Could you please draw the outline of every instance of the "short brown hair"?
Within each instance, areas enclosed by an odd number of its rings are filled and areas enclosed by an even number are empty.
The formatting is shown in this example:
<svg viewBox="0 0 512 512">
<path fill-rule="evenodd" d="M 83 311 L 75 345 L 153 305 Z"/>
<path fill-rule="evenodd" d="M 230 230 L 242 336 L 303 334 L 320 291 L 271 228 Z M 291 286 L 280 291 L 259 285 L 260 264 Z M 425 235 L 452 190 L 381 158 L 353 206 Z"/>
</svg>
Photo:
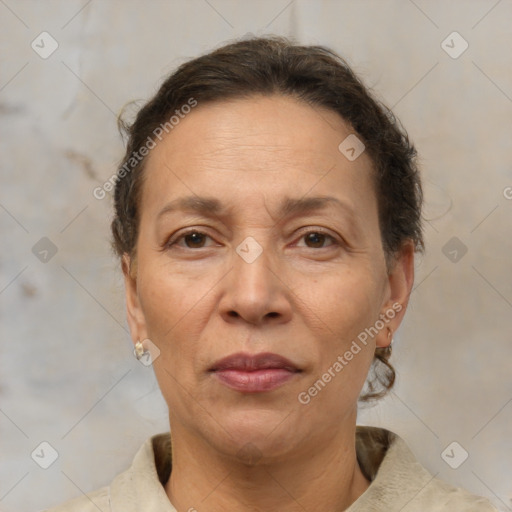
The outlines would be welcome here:
<svg viewBox="0 0 512 512">
<path fill-rule="evenodd" d="M 115 215 L 111 225 L 113 249 L 119 257 L 128 253 L 131 262 L 135 259 L 140 214 L 139 209 L 146 157 L 139 161 L 132 156 L 141 148 L 158 127 L 167 122 L 170 116 L 193 98 L 200 104 L 238 98 L 246 98 L 257 94 L 290 96 L 311 105 L 325 108 L 338 113 L 358 135 L 373 163 L 382 243 L 388 266 L 406 242 L 412 242 L 417 252 L 424 249 L 421 219 L 422 189 L 416 161 L 416 151 L 406 132 L 391 111 L 375 98 L 354 73 L 346 61 L 330 49 L 323 46 L 304 46 L 296 44 L 282 36 L 250 38 L 233 42 L 183 64 L 165 80 L 154 97 L 140 109 L 133 123 L 129 125 L 120 121 L 120 128 L 127 137 L 126 153 L 119 167 L 114 196 Z M 389 361 L 391 348 L 377 348 L 365 392 L 359 401 L 366 401 L 384 396 L 395 382 L 395 372 Z"/>
</svg>

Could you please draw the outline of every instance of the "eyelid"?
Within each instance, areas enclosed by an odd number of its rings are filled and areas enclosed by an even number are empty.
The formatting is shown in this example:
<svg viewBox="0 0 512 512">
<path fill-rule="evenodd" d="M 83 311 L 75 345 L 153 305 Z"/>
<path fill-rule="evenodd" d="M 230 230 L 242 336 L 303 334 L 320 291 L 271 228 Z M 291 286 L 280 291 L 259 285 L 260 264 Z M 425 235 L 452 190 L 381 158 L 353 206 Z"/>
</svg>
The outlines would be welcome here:
<svg viewBox="0 0 512 512">
<path fill-rule="evenodd" d="M 175 245 L 185 237 L 190 234 L 195 233 L 203 235 L 213 240 L 213 237 L 208 234 L 203 227 L 198 228 L 193 227 L 189 228 L 184 228 L 185 230 L 176 235 L 175 233 L 171 234 L 166 240 L 163 245 L 162 250 L 164 251 L 169 249 L 170 247 Z M 184 247 L 188 250 L 190 248 Z"/>
<path fill-rule="evenodd" d="M 311 226 L 307 226 L 300 230 L 298 239 L 300 240 L 309 233 L 316 233 L 321 234 L 331 239 L 333 243 L 326 247 L 317 248 L 315 250 L 329 248 L 327 247 L 346 245 L 343 239 L 332 234 L 325 228 Z M 194 233 L 202 235 L 213 240 L 212 236 L 205 232 L 203 227 L 191 227 L 182 232 L 177 235 L 173 234 L 167 239 L 163 245 L 162 251 L 168 250 L 182 240 L 188 235 Z M 195 250 L 209 248 L 207 247 L 200 247 L 196 249 L 192 249 L 184 246 L 184 249 L 188 249 Z"/>
<path fill-rule="evenodd" d="M 310 233 L 316 233 L 321 234 L 331 239 L 333 242 L 331 246 L 323 247 L 325 248 L 338 245 L 338 246 L 345 245 L 344 240 L 340 237 L 333 234 L 325 228 L 315 227 L 306 227 L 302 230 L 300 230 L 299 240 L 303 238 L 306 235 Z"/>
</svg>

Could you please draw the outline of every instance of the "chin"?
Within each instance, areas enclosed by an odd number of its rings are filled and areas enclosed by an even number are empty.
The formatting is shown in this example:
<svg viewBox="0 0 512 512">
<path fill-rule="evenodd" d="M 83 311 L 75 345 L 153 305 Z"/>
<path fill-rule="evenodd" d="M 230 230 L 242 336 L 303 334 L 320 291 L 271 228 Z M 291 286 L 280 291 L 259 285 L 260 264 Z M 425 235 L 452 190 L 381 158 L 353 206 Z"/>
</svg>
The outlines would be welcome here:
<svg viewBox="0 0 512 512">
<path fill-rule="evenodd" d="M 300 434 L 297 423 L 293 421 L 291 415 L 287 416 L 290 411 L 282 410 L 269 410 L 253 409 L 234 412 L 223 416 L 222 427 L 216 426 L 217 433 L 214 444 L 219 451 L 248 465 L 254 465 L 277 460 L 296 448 Z M 294 438 L 289 434 L 294 432 Z"/>
</svg>

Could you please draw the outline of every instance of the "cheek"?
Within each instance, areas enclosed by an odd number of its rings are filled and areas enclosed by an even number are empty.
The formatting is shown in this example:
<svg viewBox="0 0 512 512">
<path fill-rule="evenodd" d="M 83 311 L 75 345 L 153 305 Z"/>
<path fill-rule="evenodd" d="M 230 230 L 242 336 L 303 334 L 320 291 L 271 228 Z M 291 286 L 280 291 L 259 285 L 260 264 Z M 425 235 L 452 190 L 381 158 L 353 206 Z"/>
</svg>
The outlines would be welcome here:
<svg viewBox="0 0 512 512">
<path fill-rule="evenodd" d="M 347 266 L 334 274 L 315 280 L 314 286 L 310 285 L 303 290 L 309 304 L 325 324 L 325 328 L 330 330 L 331 334 L 336 334 L 340 336 L 339 341 L 346 341 L 355 337 L 364 329 L 375 322 L 378 317 L 381 304 L 381 293 L 382 285 L 370 268 L 356 268 Z"/>
<path fill-rule="evenodd" d="M 194 379 L 194 363 L 198 350 L 195 341 L 199 338 L 203 325 L 202 307 L 204 309 L 204 297 L 208 289 L 201 280 L 188 278 L 165 269 L 153 270 L 141 279 L 140 291 L 141 303 L 145 318 L 148 336 L 160 349 L 160 355 L 152 365 L 161 390 L 170 410 L 176 412 L 181 416 L 185 417 L 190 406 L 190 394 L 195 392 L 191 384 Z"/>
<path fill-rule="evenodd" d="M 316 388 L 321 387 L 325 384 L 329 389 L 326 393 L 322 392 L 322 398 L 318 401 L 337 402 L 347 399 L 349 402 L 357 397 L 364 383 L 374 355 L 375 341 L 366 331 L 379 317 L 382 282 L 378 281 L 368 269 L 358 272 L 353 268 L 344 272 L 340 272 L 335 276 L 315 280 L 314 285 L 304 289 L 304 293 L 308 293 L 306 302 L 311 309 L 310 317 L 312 322 L 318 321 L 317 338 L 317 364 L 312 376 L 312 383 L 321 381 Z"/>
<path fill-rule="evenodd" d="M 139 291 L 143 311 L 148 327 L 156 337 L 169 334 L 176 329 L 181 329 L 195 325 L 188 318 L 194 316 L 204 302 L 209 290 L 213 288 L 216 281 L 211 277 L 211 273 L 196 262 L 190 262 L 186 265 L 182 265 L 167 258 L 149 254 L 145 260 L 140 264 Z"/>
<path fill-rule="evenodd" d="M 207 320 L 207 316 L 204 310 L 207 301 L 205 297 L 212 286 L 209 279 L 191 278 L 168 268 L 153 268 L 141 276 L 139 290 L 148 336 L 160 348 L 162 361 L 172 372 L 179 366 L 175 363 L 180 360 L 180 365 L 185 364 L 194 353 L 195 348 L 193 342 L 197 337 Z"/>
</svg>

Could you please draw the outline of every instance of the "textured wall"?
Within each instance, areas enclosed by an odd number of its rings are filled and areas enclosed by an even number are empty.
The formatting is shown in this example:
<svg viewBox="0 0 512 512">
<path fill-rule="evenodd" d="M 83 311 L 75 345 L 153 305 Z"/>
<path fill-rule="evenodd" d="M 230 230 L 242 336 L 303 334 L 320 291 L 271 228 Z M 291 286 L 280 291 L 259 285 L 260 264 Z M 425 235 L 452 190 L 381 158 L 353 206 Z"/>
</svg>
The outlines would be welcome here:
<svg viewBox="0 0 512 512">
<path fill-rule="evenodd" d="M 389 398 L 373 408 L 361 410 L 360 423 L 384 426 L 402 435 L 425 466 L 439 477 L 490 498 L 502 510 L 512 510 L 512 384 L 510 374 L 512 363 L 512 246 L 511 229 L 512 207 L 512 77 L 510 60 L 512 5 L 511 1 L 336 1 L 266 0 L 238 2 L 227 0 L 138 1 L 134 0 L 26 1 L 0 1 L 0 152 L 0 226 L 1 232 L 0 273 L 0 509 L 6 512 L 38 510 L 103 485 L 126 466 L 146 436 L 168 429 L 167 413 L 152 371 L 134 360 L 125 317 L 121 275 L 108 249 L 110 198 L 96 200 L 91 191 L 112 175 L 123 148 L 116 130 L 116 115 L 127 100 L 149 98 L 165 75 L 183 61 L 245 33 L 293 35 L 304 43 L 328 44 L 345 56 L 402 120 L 421 153 L 426 192 L 427 254 L 417 260 L 417 278 L 406 319 L 396 338 L 394 360 L 399 372 L 398 384 Z M 440 456 L 451 442 L 457 441 L 449 462 L 456 467 L 466 450 L 470 457 L 454 470 Z M 47 470 L 38 467 L 53 460 L 47 441 L 59 454 Z"/>
</svg>

